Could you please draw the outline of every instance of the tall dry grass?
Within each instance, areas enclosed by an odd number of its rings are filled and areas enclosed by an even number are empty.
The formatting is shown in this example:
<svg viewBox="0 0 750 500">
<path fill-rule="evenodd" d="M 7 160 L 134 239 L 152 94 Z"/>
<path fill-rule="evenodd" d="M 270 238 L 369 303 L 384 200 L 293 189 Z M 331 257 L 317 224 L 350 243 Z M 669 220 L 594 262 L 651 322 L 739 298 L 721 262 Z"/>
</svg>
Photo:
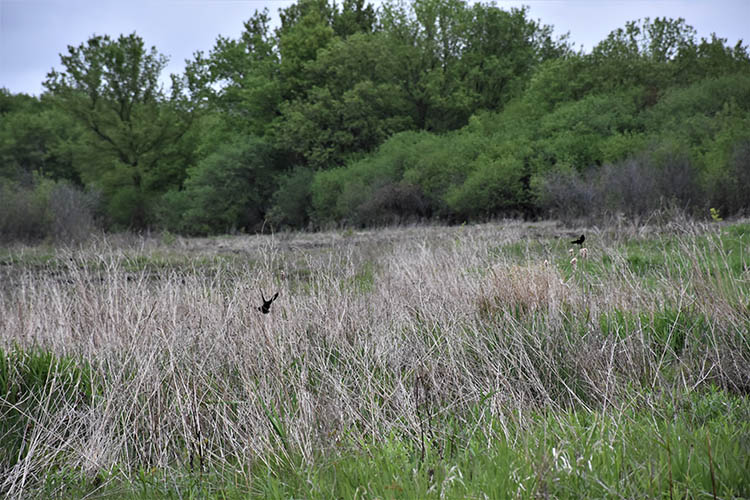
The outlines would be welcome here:
<svg viewBox="0 0 750 500">
<path fill-rule="evenodd" d="M 296 456 L 309 463 L 319 454 L 397 434 L 423 448 L 426 439 L 438 443 L 445 426 L 464 426 L 464 437 L 497 421 L 521 426 L 531 410 L 582 407 L 605 412 L 632 405 L 647 405 L 650 398 L 711 383 L 742 392 L 750 388 L 746 284 L 749 275 L 716 274 L 700 262 L 726 262 L 716 230 L 686 222 L 660 235 L 656 229 L 625 227 L 588 231 L 589 255 L 574 271 L 569 264 L 567 237 L 552 224 L 506 223 L 463 227 L 416 227 L 357 233 L 290 234 L 195 240 L 105 237 L 82 247 L 53 249 L 50 259 L 39 258 L 40 249 L 15 247 L 4 261 L 0 300 L 0 341 L 6 349 L 40 347 L 90 363 L 97 386 L 94 397 L 62 402 L 41 397 L 30 419 L 25 450 L 14 465 L 2 464 L 0 490 L 17 497 L 54 467 L 81 471 L 91 477 L 104 470 L 133 475 L 138 469 L 158 467 L 168 470 L 226 470 L 251 484 L 251 463 Z M 621 243 L 646 237 L 675 240 L 678 250 L 664 258 L 676 261 L 645 280 L 633 273 Z M 666 308 L 707 319 L 688 334 L 678 353 L 669 341 L 657 342 L 647 318 Z M 260 292 L 281 294 L 267 316 L 258 312 Z M 714 249 L 696 246 L 695 237 L 707 233 Z M 617 315 L 635 318 L 606 328 L 602 325 Z"/>
</svg>

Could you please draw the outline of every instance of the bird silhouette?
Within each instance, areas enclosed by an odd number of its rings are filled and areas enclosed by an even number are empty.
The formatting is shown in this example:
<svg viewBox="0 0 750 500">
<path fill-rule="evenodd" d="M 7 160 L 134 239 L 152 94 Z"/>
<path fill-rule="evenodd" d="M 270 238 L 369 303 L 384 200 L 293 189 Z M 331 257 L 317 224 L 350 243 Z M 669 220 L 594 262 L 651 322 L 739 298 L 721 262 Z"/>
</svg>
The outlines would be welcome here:
<svg viewBox="0 0 750 500">
<path fill-rule="evenodd" d="M 582 234 L 578 239 L 571 242 L 572 244 L 576 244 L 582 246 L 585 240 L 585 235 Z"/>
<path fill-rule="evenodd" d="M 261 297 L 263 301 L 263 305 L 256 308 L 264 314 L 269 314 L 271 305 L 275 299 L 276 300 L 279 294 L 277 291 L 269 300 L 266 300 L 264 296 L 262 290 L 261 292 Z"/>
</svg>

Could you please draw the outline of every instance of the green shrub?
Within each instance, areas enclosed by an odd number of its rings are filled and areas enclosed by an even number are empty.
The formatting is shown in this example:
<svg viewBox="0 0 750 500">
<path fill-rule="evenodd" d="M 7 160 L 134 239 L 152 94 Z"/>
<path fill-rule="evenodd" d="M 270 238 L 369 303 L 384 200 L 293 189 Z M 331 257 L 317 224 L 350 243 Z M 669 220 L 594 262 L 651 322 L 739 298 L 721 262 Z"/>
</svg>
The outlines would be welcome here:
<svg viewBox="0 0 750 500">
<path fill-rule="evenodd" d="M 191 200 L 185 191 L 180 191 L 172 189 L 166 192 L 158 199 L 154 206 L 154 215 L 156 223 L 161 229 L 178 233 L 189 233 L 189 227 L 186 226 L 185 215 L 191 205 Z"/>
<path fill-rule="evenodd" d="M 271 207 L 267 216 L 267 220 L 277 226 L 283 227 L 300 228 L 304 227 L 309 223 L 310 217 L 309 211 L 312 201 L 311 185 L 315 174 L 310 168 L 298 167 L 288 173 L 282 175 L 277 179 L 278 187 L 272 196 Z"/>
<path fill-rule="evenodd" d="M 447 197 L 447 203 L 451 210 L 461 218 L 472 219 L 485 218 L 502 214 L 523 212 L 527 195 L 524 186 L 524 171 L 521 160 L 511 157 L 506 159 L 492 160 L 482 158 L 476 162 L 481 164 L 470 173 L 465 182 L 451 190 Z"/>
<path fill-rule="evenodd" d="M 184 195 L 189 201 L 189 206 L 183 216 L 182 225 L 187 232 L 193 234 L 211 234 L 236 229 L 259 229 L 263 224 L 273 184 L 272 172 L 271 149 L 264 140 L 251 137 L 223 145 L 188 171 L 188 177 L 185 183 Z"/>
<path fill-rule="evenodd" d="M 431 215 L 434 202 L 427 199 L 425 187 L 403 177 L 408 170 L 417 168 L 422 157 L 439 145 L 441 141 L 437 136 L 424 132 L 405 132 L 395 135 L 383 144 L 374 155 L 351 163 L 344 167 L 317 172 L 312 183 L 312 203 L 314 219 L 318 225 L 337 221 L 360 224 L 380 224 L 412 217 L 422 217 Z"/>
<path fill-rule="evenodd" d="M 475 161 L 487 146 L 486 138 L 473 134 L 460 132 L 443 136 L 435 136 L 427 137 L 417 145 L 412 165 L 404 171 L 403 180 L 420 188 L 433 207 L 435 215 L 442 217 L 449 217 L 453 215 L 447 202 L 448 195 L 455 187 L 463 184 L 475 166 Z"/>
<path fill-rule="evenodd" d="M 345 187 L 347 173 L 344 167 L 340 167 L 315 173 L 311 187 L 312 194 L 311 195 L 314 222 L 319 225 L 344 219 L 346 215 L 339 208 L 338 201 Z"/>
<path fill-rule="evenodd" d="M 685 87 L 675 87 L 667 91 L 657 104 L 648 110 L 644 115 L 644 125 L 647 130 L 662 132 L 673 131 L 679 133 L 692 133 L 692 129 L 703 136 L 710 132 L 710 128 L 702 131 L 699 126 L 686 128 L 686 121 L 690 118 L 700 117 L 709 119 L 714 117 L 723 110 L 726 104 L 731 102 L 738 107 L 738 111 L 746 113 L 750 110 L 750 76 L 746 73 L 738 73 L 723 76 L 704 79 Z"/>
<path fill-rule="evenodd" d="M 108 225 L 114 229 L 125 229 L 141 227 L 145 225 L 150 213 L 149 206 L 150 200 L 142 190 L 132 185 L 125 185 L 120 187 L 107 197 L 106 210 L 109 224 Z"/>
<path fill-rule="evenodd" d="M 537 169 L 545 170 L 556 165 L 566 165 L 581 171 L 593 165 L 601 165 L 604 161 L 603 145 L 606 139 L 617 134 L 631 133 L 638 130 L 640 126 L 637 113 L 637 89 L 627 92 L 617 92 L 601 95 L 589 95 L 579 100 L 561 104 L 552 112 L 540 119 L 537 146 L 544 155 L 544 162 L 536 161 Z"/>
</svg>

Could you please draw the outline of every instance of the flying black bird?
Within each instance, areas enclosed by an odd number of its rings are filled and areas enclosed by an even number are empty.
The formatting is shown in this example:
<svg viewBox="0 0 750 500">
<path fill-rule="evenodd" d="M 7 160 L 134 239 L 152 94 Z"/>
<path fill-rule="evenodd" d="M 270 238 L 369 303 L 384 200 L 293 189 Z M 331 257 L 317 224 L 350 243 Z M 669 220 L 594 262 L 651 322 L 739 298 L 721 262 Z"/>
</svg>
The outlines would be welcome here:
<svg viewBox="0 0 750 500">
<path fill-rule="evenodd" d="M 582 234 L 578 239 L 571 242 L 572 244 L 576 244 L 580 246 L 582 246 L 584 241 L 585 241 L 585 235 Z"/>
<path fill-rule="evenodd" d="M 260 311 L 264 314 L 268 314 L 270 311 L 271 304 L 272 304 L 274 300 L 278 297 L 279 293 L 277 292 L 269 299 L 271 300 L 266 300 L 264 296 L 262 290 L 261 292 L 261 297 L 263 301 L 263 305 L 257 308 Z"/>
</svg>

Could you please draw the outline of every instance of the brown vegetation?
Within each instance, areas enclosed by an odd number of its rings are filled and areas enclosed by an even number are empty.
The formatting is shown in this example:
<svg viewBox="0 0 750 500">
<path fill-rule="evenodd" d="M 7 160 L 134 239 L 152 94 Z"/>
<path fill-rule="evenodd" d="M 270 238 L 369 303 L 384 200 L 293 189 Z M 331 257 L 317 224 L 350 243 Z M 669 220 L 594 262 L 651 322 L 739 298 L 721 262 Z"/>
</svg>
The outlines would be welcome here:
<svg viewBox="0 0 750 500">
<path fill-rule="evenodd" d="M 746 287 L 730 274 L 719 275 L 701 263 L 722 258 L 722 246 L 713 229 L 689 223 L 666 229 L 679 244 L 667 267 L 644 280 L 636 278 L 618 241 L 641 239 L 650 229 L 614 226 L 611 232 L 590 229 L 590 255 L 573 271 L 567 256 L 568 237 L 553 224 L 507 223 L 460 227 L 418 227 L 354 233 L 287 234 L 194 240 L 101 239 L 79 248 L 60 248 L 43 260 L 40 249 L 16 247 L 8 251 L 0 271 L 0 344 L 7 348 L 36 346 L 89 361 L 102 388 L 87 404 L 56 406 L 41 400 L 28 440 L 28 454 L 3 475 L 2 488 L 16 494 L 56 462 L 94 474 L 119 465 L 169 467 L 174 465 L 240 467 L 273 452 L 311 457 L 355 436 L 367 441 L 395 432 L 418 441 L 427 414 L 434 424 L 448 413 L 461 420 L 486 400 L 481 419 L 515 419 L 520 425 L 529 411 L 544 408 L 607 408 L 645 404 L 652 393 L 668 393 L 676 384 L 692 389 L 710 381 L 737 392 L 750 390 L 750 359 L 746 336 L 748 323 Z M 702 320 L 688 324 L 681 344 L 659 339 L 652 318 L 666 308 L 676 311 L 675 325 L 666 332 L 676 336 L 682 315 Z M 281 291 L 268 315 L 257 311 L 258 289 Z M 698 234 L 708 234 L 712 255 L 694 243 Z M 682 260 L 689 274 L 672 272 Z"/>
</svg>

